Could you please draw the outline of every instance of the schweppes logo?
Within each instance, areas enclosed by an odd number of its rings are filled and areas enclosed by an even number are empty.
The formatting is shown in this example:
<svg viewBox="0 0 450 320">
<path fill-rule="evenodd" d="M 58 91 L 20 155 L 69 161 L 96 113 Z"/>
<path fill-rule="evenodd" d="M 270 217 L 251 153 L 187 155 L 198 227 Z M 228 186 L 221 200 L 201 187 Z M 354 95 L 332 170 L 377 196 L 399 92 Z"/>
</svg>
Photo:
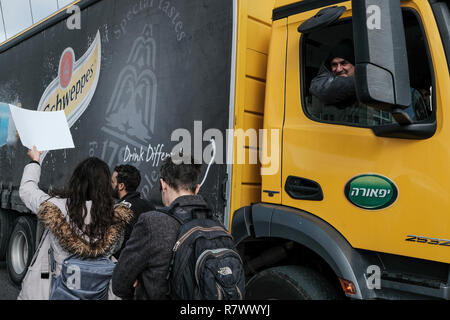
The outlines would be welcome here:
<svg viewBox="0 0 450 320">
<path fill-rule="evenodd" d="M 44 92 L 40 100 L 37 111 L 55 111 L 64 110 L 70 127 L 76 122 L 86 109 L 90 102 L 96 89 L 100 73 L 101 57 L 101 44 L 99 31 L 97 31 L 96 37 L 86 52 L 79 60 L 75 61 L 75 57 L 73 49 L 69 47 L 64 50 L 60 59 L 58 73 L 58 77 L 51 82 Z"/>
</svg>

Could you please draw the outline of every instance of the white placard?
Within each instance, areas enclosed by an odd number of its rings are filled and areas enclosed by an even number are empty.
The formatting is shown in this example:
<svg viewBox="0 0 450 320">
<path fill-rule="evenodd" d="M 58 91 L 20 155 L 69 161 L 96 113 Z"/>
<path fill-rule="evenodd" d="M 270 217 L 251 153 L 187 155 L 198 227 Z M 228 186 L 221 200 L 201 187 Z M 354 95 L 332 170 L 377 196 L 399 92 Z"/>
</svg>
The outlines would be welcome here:
<svg viewBox="0 0 450 320">
<path fill-rule="evenodd" d="M 63 110 L 59 111 L 46 112 L 42 111 L 36 111 L 19 108 L 13 105 L 10 105 L 10 111 L 21 141 L 24 146 L 30 149 L 35 145 L 38 151 L 46 151 L 70 148 L 74 148 L 74 145 L 72 137 L 65 114 Z"/>
</svg>

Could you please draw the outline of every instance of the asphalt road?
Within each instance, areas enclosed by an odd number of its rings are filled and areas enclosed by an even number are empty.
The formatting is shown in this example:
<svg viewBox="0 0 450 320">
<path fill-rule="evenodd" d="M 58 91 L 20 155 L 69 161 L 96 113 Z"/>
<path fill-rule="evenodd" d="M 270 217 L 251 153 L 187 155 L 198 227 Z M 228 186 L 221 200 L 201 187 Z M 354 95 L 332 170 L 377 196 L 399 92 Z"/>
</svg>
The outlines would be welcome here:
<svg viewBox="0 0 450 320">
<path fill-rule="evenodd" d="M 14 300 L 18 297 L 19 289 L 12 285 L 9 279 L 5 264 L 4 262 L 0 262 L 0 300 Z"/>
</svg>

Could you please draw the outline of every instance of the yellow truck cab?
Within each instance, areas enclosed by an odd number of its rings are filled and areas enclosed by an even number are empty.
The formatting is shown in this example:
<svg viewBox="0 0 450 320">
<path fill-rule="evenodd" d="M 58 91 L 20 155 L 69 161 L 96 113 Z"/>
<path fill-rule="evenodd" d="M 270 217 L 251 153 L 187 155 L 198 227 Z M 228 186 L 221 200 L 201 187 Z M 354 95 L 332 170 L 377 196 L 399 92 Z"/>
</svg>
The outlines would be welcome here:
<svg viewBox="0 0 450 320">
<path fill-rule="evenodd" d="M 5 260 L 10 280 L 20 286 L 44 231 L 33 213 L 23 203 L 18 192 L 24 167 L 30 160 L 15 130 L 10 112 L 11 105 L 39 111 L 65 110 L 76 148 L 50 151 L 41 160 L 41 189 L 60 189 L 75 165 L 89 156 L 100 157 L 113 169 L 117 164 L 133 164 L 142 174 L 140 189 L 142 197 L 162 207 L 159 185 L 159 166 L 169 154 L 189 149 L 205 166 L 200 194 L 211 204 L 216 217 L 231 230 L 245 265 L 247 299 L 330 299 L 346 297 L 360 299 L 450 298 L 450 170 L 450 112 L 450 18 L 448 1 L 432 0 L 303 0 L 68 0 L 44 17 L 32 14 L 36 0 L 18 9 L 19 15 L 14 14 L 14 1 L 4 1 L 0 11 L 0 190 L 0 261 Z M 15 27 L 17 21 L 29 24 L 20 33 Z M 327 81 L 341 83 L 328 92 Z"/>
<path fill-rule="evenodd" d="M 450 298 L 450 223 L 447 215 L 450 211 L 450 118 L 447 108 L 450 103 L 450 16 L 447 2 L 426 0 L 392 1 L 278 0 L 274 2 L 271 20 L 263 19 L 268 15 L 260 1 L 243 0 L 238 3 L 238 25 L 235 121 L 235 129 L 261 128 L 280 133 L 269 137 L 268 142 L 260 146 L 259 151 L 269 155 L 272 147 L 279 145 L 278 168 L 275 173 L 264 174 L 265 164 L 261 164 L 261 176 L 257 175 L 257 166 L 233 165 L 230 226 L 245 260 L 248 276 L 247 299 L 296 298 L 331 299 L 344 295 L 355 299 Z M 330 51 L 345 39 L 351 39 L 354 45 L 355 100 L 340 105 L 325 103 L 310 92 L 311 83 L 324 66 L 329 69 Z M 254 152 L 248 145 L 234 144 L 235 153 L 241 148 Z M 257 95 L 252 92 L 265 92 L 264 106 Z M 260 37 L 244 36 L 247 28 Z M 266 60 L 268 69 L 262 69 Z"/>
</svg>

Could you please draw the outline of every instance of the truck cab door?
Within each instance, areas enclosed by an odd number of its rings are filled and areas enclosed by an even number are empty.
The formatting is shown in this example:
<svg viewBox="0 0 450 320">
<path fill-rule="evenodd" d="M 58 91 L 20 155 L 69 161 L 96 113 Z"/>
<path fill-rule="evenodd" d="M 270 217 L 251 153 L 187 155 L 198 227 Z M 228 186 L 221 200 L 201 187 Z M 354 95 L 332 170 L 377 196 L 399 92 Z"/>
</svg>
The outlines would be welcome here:
<svg viewBox="0 0 450 320">
<path fill-rule="evenodd" d="M 332 73 L 329 54 L 344 38 L 353 41 L 351 7 L 350 1 L 341 4 L 346 10 L 337 22 L 306 34 L 298 31 L 300 25 L 323 8 L 292 14 L 288 18 L 285 107 L 282 141 L 282 190 L 281 201 L 283 205 L 298 208 L 321 218 L 332 226 L 345 237 L 354 248 L 384 252 L 450 263 L 450 258 L 445 247 L 450 245 L 450 223 L 447 217 L 450 191 L 450 172 L 447 167 L 450 162 L 449 141 L 450 137 L 449 116 L 444 107 L 444 102 L 450 103 L 449 74 L 444 51 L 432 10 L 428 2 L 420 1 L 410 1 L 402 7 L 409 67 L 412 104 L 406 110 L 416 124 L 433 124 L 434 131 L 426 138 L 405 138 L 379 134 L 384 128 L 397 124 L 389 112 L 377 110 L 354 101 L 336 101 L 325 103 L 310 92 L 311 81 L 325 68 Z M 411 236 L 424 237 L 422 241 L 411 241 Z"/>
</svg>

